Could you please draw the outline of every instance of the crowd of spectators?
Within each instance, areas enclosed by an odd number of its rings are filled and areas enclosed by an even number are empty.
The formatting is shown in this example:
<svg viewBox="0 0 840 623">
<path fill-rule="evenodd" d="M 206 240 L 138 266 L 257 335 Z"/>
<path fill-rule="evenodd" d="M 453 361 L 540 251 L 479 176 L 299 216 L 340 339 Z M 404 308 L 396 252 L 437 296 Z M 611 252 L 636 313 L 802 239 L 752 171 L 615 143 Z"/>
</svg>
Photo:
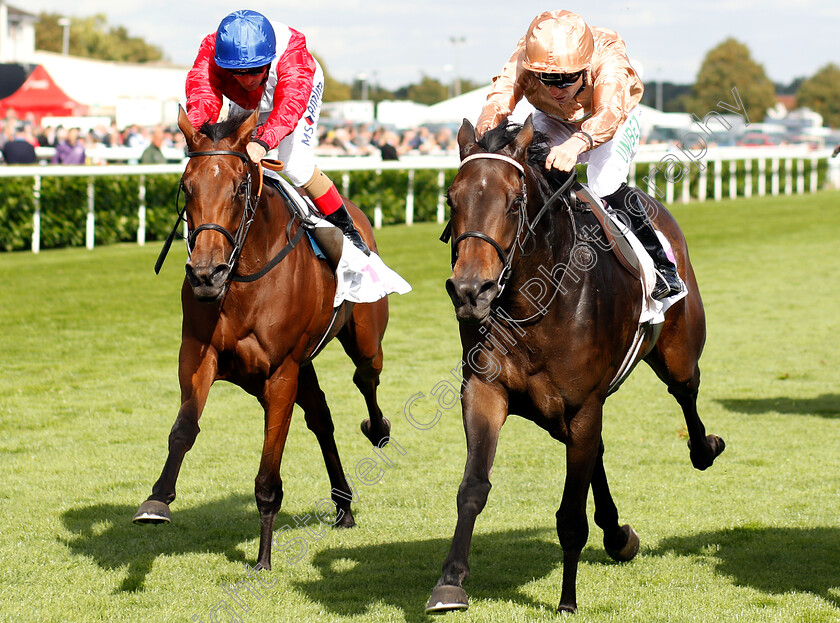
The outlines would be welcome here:
<svg viewBox="0 0 840 623">
<path fill-rule="evenodd" d="M 423 126 L 397 131 L 373 124 L 349 124 L 325 125 L 319 126 L 319 143 L 315 153 L 332 156 L 367 156 L 379 154 L 382 160 L 397 160 L 404 155 L 447 155 L 458 154 L 453 128 L 448 125 L 440 125 L 436 127 Z"/>
<path fill-rule="evenodd" d="M 52 164 L 106 164 L 108 159 L 102 155 L 109 147 L 132 147 L 142 151 L 138 161 L 146 163 L 162 163 L 167 161 L 161 150 L 165 148 L 174 148 L 182 154 L 186 146 L 183 135 L 176 129 L 159 126 L 151 127 L 132 125 L 121 130 L 113 123 L 109 126 L 98 125 L 85 132 L 78 127 L 65 127 L 61 125 L 37 124 L 31 115 L 21 120 L 11 112 L 4 119 L 0 119 L 0 150 L 4 164 L 34 164 L 44 159 L 36 156 L 35 148 L 44 147 L 53 148 L 52 156 L 46 161 Z"/>
<path fill-rule="evenodd" d="M 159 126 L 152 127 L 133 125 L 120 130 L 114 122 L 109 126 L 98 125 L 85 132 L 79 128 L 37 124 L 31 115 L 20 119 L 10 110 L 5 119 L 0 119 L 0 153 L 5 164 L 32 164 L 45 161 L 54 164 L 107 164 L 107 147 L 135 147 L 135 159 L 141 163 L 154 164 L 172 162 L 172 154 L 183 153 L 185 146 L 184 137 L 178 129 Z M 323 156 L 370 156 L 388 160 L 397 160 L 406 155 L 447 155 L 458 154 L 453 127 L 446 125 L 431 127 L 423 126 L 399 131 L 371 123 L 332 123 L 328 120 L 319 126 L 319 144 L 315 152 Z M 35 147 L 53 147 L 50 158 L 38 158 Z"/>
</svg>

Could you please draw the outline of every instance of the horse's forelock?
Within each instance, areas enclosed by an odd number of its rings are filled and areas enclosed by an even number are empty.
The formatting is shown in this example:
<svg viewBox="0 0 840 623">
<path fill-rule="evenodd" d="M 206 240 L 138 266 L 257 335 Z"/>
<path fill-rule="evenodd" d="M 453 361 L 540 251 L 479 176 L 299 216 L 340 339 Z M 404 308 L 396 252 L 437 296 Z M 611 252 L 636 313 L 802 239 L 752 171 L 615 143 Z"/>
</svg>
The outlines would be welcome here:
<svg viewBox="0 0 840 623">
<path fill-rule="evenodd" d="M 551 148 L 548 136 L 541 132 L 535 131 L 527 152 L 527 164 L 542 187 L 544 183 L 551 192 L 560 187 L 565 179 L 565 175 L 553 169 L 547 172 L 544 167 L 546 159 Z M 486 151 L 493 153 L 499 152 L 512 142 L 523 128 L 524 125 L 504 120 L 501 124 L 485 133 L 477 144 Z"/>
<path fill-rule="evenodd" d="M 236 113 L 217 123 L 213 124 L 206 122 L 199 128 L 199 132 L 211 139 L 213 143 L 217 143 L 223 139 L 233 135 L 236 131 L 252 114 L 250 111 Z"/>
</svg>

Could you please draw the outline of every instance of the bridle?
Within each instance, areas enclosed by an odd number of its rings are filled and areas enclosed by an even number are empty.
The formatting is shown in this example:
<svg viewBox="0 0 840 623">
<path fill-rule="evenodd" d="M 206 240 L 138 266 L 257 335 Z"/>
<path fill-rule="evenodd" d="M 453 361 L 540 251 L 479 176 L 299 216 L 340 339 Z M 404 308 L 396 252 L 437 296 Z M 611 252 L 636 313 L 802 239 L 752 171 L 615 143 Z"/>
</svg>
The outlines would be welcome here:
<svg viewBox="0 0 840 623">
<path fill-rule="evenodd" d="M 228 280 L 239 282 L 251 282 L 260 278 L 283 260 L 294 248 L 305 233 L 304 227 L 300 226 L 294 236 L 290 235 L 292 226 L 295 221 L 294 213 L 287 226 L 286 231 L 288 243 L 268 262 L 258 272 L 248 275 L 237 275 L 234 269 L 241 253 L 250 228 L 253 222 L 263 189 L 263 166 L 276 171 L 282 170 L 283 166 L 279 161 L 263 160 L 256 165 L 258 183 L 256 193 L 253 192 L 253 182 L 251 161 L 249 156 L 242 152 L 231 150 L 208 150 L 206 151 L 189 151 L 184 154 L 188 157 L 219 156 L 234 156 L 240 158 L 245 164 L 247 169 L 244 210 L 236 232 L 232 233 L 224 227 L 215 223 L 203 223 L 188 233 L 186 238 L 188 254 L 191 254 L 197 237 L 200 232 L 209 230 L 221 233 L 233 247 L 226 264 L 229 268 Z M 164 244 L 155 266 L 155 271 L 158 275 L 181 222 L 185 222 L 186 203 L 178 210 L 183 183 L 183 179 L 177 188 L 176 203 L 177 218 L 173 228 Z M 287 206 L 291 205 L 289 196 L 285 196 Z M 286 194 L 282 188 L 278 188 L 282 195 Z"/>
<path fill-rule="evenodd" d="M 459 235 L 452 241 L 451 252 L 451 262 L 453 269 L 458 256 L 457 248 L 459 243 L 466 238 L 477 238 L 491 245 L 496 251 L 502 263 L 503 267 L 497 280 L 497 289 L 496 298 L 500 296 L 512 272 L 512 266 L 517 244 L 521 250 L 523 246 L 520 241 L 522 231 L 527 223 L 527 188 L 525 170 L 522 164 L 505 155 L 496 153 L 478 153 L 464 158 L 459 165 L 459 170 L 463 168 L 468 162 L 479 159 L 486 159 L 497 160 L 508 163 L 516 168 L 519 174 L 522 189 L 521 196 L 522 205 L 518 211 L 517 231 L 513 241 L 506 250 L 495 240 L 482 231 L 470 230 Z M 443 242 L 449 242 L 451 235 L 451 220 L 447 225 L 439 239 Z"/>
<path fill-rule="evenodd" d="M 470 161 L 481 159 L 498 160 L 509 164 L 517 169 L 521 183 L 521 197 L 522 205 L 518 211 L 517 231 L 513 241 L 506 250 L 495 240 L 482 231 L 474 230 L 467 231 L 459 235 L 452 241 L 451 262 L 453 269 L 458 257 L 457 247 L 459 243 L 466 238 L 477 238 L 491 245 L 496 251 L 502 263 L 503 267 L 497 280 L 497 291 L 494 298 L 498 298 L 502 294 L 503 290 L 513 271 L 517 247 L 521 254 L 525 254 L 525 248 L 529 240 L 536 236 L 536 226 L 550 207 L 566 193 L 576 178 L 573 173 L 564 183 L 545 203 L 531 222 L 528 217 L 528 208 L 527 178 L 524 166 L 516 160 L 503 154 L 487 152 L 470 155 L 463 159 L 459 166 L 459 170 Z M 440 238 L 442 242 L 449 242 L 451 235 L 451 220 L 446 226 Z M 525 231 L 524 238 L 521 234 Z"/>
<path fill-rule="evenodd" d="M 261 184 L 256 195 L 252 195 L 252 176 L 249 156 L 242 152 L 227 150 L 210 150 L 206 151 L 192 151 L 186 152 L 187 158 L 222 155 L 235 156 L 239 158 L 245 163 L 247 172 L 246 179 L 245 204 L 240 222 L 235 233 L 231 233 L 227 228 L 215 223 L 203 223 L 188 233 L 187 240 L 188 253 L 191 254 L 198 234 L 204 231 L 216 231 L 220 233 L 229 241 L 233 248 L 226 263 L 229 268 L 230 274 L 234 273 L 235 266 L 256 213 L 256 207 L 259 201 L 261 189 Z M 182 187 L 180 183 L 179 194 Z"/>
</svg>

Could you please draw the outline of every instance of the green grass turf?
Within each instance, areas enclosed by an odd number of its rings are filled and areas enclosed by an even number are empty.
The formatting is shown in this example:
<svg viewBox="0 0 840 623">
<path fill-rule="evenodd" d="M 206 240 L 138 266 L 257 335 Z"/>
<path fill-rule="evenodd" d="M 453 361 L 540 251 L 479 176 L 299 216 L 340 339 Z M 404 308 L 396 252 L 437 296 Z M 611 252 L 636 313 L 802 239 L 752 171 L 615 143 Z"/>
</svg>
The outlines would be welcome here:
<svg viewBox="0 0 840 623">
<path fill-rule="evenodd" d="M 838 378 L 840 192 L 816 195 L 713 202 L 674 208 L 688 239 L 709 320 L 699 408 L 708 430 L 726 438 L 727 450 L 710 470 L 700 473 L 690 466 L 680 408 L 645 366 L 605 405 L 606 467 L 622 520 L 632 523 L 642 538 L 641 554 L 629 564 L 614 564 L 604 552 L 594 522 L 578 574 L 578 622 L 824 622 L 840 620 L 840 392 Z M 259 523 L 252 490 L 262 444 L 262 416 L 256 401 L 232 385 L 213 386 L 196 445 L 183 463 L 171 526 L 133 526 L 131 517 L 157 477 L 165 459 L 167 434 L 178 410 L 177 365 L 183 249 L 172 253 L 160 277 L 152 272 L 159 245 L 0 254 L 0 363 L 0 621 L 210 621 L 213 607 L 231 599 L 223 588 L 248 579 L 244 565 L 256 563 Z M 426 621 L 422 608 L 440 572 L 455 522 L 455 496 L 466 456 L 459 407 L 445 411 L 438 425 L 418 431 L 401 415 L 408 399 L 422 391 L 412 413 L 430 420 L 437 408 L 430 392 L 460 360 L 456 321 L 442 286 L 448 274 L 448 248 L 437 241 L 439 225 L 387 228 L 377 234 L 383 258 L 414 285 L 412 294 L 392 297 L 380 401 L 405 455 L 392 451 L 381 482 L 368 486 L 358 483 L 355 530 L 326 530 L 318 541 L 298 527 L 287 534 L 308 545 L 299 563 L 287 563 L 293 552 L 275 548 L 273 570 L 259 576 L 267 585 L 252 594 L 240 589 L 242 621 Z M 446 622 L 555 620 L 563 564 L 553 522 L 564 475 L 564 449 L 531 423 L 511 417 L 502 432 L 488 505 L 478 519 L 466 588 L 473 602 L 468 612 L 445 615 Z M 315 362 L 336 423 L 336 437 L 346 471 L 375 454 L 358 429 L 365 405 L 351 382 L 352 365 L 333 344 Z M 317 443 L 296 413 L 282 467 L 286 497 L 276 525 L 294 524 L 294 515 L 312 513 L 329 488 Z"/>
</svg>

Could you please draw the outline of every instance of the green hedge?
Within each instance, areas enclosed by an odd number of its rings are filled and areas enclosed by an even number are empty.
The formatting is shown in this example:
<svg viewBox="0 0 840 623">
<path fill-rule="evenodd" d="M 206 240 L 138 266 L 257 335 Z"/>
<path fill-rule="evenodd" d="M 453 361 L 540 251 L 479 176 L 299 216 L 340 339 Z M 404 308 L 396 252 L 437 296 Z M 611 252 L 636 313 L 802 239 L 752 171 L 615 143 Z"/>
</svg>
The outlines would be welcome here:
<svg viewBox="0 0 840 623">
<path fill-rule="evenodd" d="M 43 177 L 41 189 L 41 249 L 84 245 L 87 208 L 87 186 L 90 179 L 81 177 Z M 93 178 L 95 201 L 95 244 L 137 241 L 140 175 Z M 385 170 L 378 174 L 374 171 L 349 172 L 348 196 L 373 220 L 375 206 L 381 205 L 384 225 L 404 223 L 410 172 L 405 170 Z M 0 178 L 0 251 L 30 249 L 35 205 L 31 177 Z M 176 215 L 175 200 L 179 178 L 177 174 L 146 176 L 146 241 L 161 240 L 170 232 Z M 437 170 L 416 170 L 414 174 L 414 221 L 435 221 L 440 190 Z M 685 169 L 685 178 L 675 184 L 674 201 L 679 201 L 685 180 L 690 180 L 692 198 L 697 199 L 698 166 Z M 645 188 L 644 178 L 648 176 L 648 165 L 636 163 L 636 185 Z M 818 162 L 818 187 L 822 187 L 827 177 L 827 161 L 821 158 Z M 738 196 L 742 196 L 745 183 L 744 163 L 740 161 L 737 172 Z M 752 161 L 752 195 L 758 194 L 758 162 Z M 728 168 L 724 167 L 722 182 L 723 197 L 728 197 L 730 182 Z M 713 171 L 707 170 L 707 198 L 713 198 L 714 181 Z M 810 187 L 811 161 L 806 159 L 804 169 L 806 193 Z M 661 169 L 656 176 L 656 186 L 664 191 L 668 183 Z M 458 170 L 445 170 L 444 189 L 450 186 Z M 784 192 L 785 160 L 780 160 L 780 192 Z M 330 177 L 342 188 L 342 172 L 330 172 Z M 770 195 L 770 165 L 768 161 L 766 191 Z M 585 169 L 579 166 L 579 178 L 585 182 Z M 796 191 L 795 160 L 793 186 Z"/>
<path fill-rule="evenodd" d="M 41 249 L 84 245 L 88 203 L 88 177 L 42 177 L 40 197 L 41 212 Z M 138 176 L 93 177 L 95 205 L 95 244 L 137 241 L 140 177 Z M 35 207 L 33 191 L 33 178 L 29 177 L 0 178 L 0 251 L 30 249 Z M 175 195 L 180 176 L 173 174 L 146 177 L 146 240 L 156 240 L 164 238 L 171 228 L 175 217 Z"/>
<path fill-rule="evenodd" d="M 43 177 L 41 187 L 41 249 L 84 245 L 88 205 L 87 192 L 89 177 Z M 137 241 L 140 176 L 92 177 L 94 186 L 95 240 L 97 245 Z M 387 170 L 378 175 L 373 171 L 354 172 L 350 174 L 349 198 L 372 220 L 377 202 L 383 209 L 383 224 L 404 223 L 409 171 Z M 0 251 L 30 249 L 35 207 L 33 192 L 33 178 L 29 177 L 0 178 Z M 170 231 L 175 219 L 175 202 L 179 175 L 146 175 L 146 241 L 163 240 Z M 415 222 L 435 220 L 439 195 L 438 171 L 421 170 L 414 173 L 415 205 L 414 218 Z M 445 189 L 450 185 L 457 171 L 451 170 L 445 172 Z M 341 172 L 333 172 L 329 176 L 341 187 Z"/>
</svg>

